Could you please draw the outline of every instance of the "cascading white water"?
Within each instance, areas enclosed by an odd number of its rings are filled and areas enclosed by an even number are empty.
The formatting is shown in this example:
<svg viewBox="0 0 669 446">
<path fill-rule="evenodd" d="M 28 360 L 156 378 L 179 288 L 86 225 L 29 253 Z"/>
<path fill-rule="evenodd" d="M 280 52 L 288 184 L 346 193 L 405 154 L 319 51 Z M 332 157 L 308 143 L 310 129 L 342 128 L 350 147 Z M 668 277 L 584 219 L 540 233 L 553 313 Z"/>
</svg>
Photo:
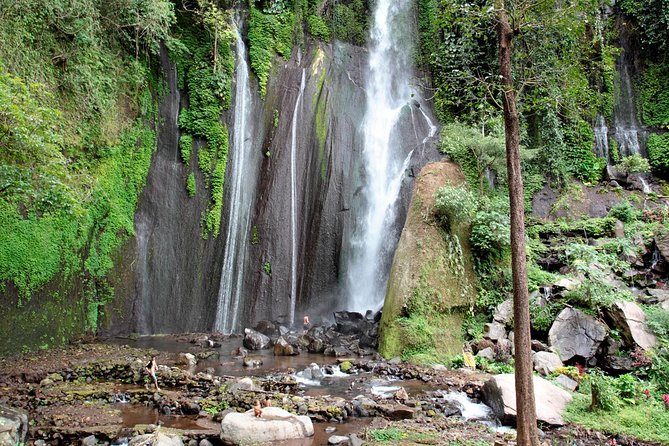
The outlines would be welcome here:
<svg viewBox="0 0 669 446">
<path fill-rule="evenodd" d="M 412 31 L 411 0 L 378 0 L 375 7 L 374 22 L 370 35 L 369 71 L 366 81 L 366 110 L 363 124 L 364 144 L 361 170 L 362 186 L 354 198 L 357 202 L 352 231 L 348 241 L 348 250 L 345 261 L 346 283 L 349 310 L 363 312 L 368 309 L 379 309 L 383 302 L 388 275 L 388 259 L 393 253 L 388 237 L 395 218 L 394 209 L 411 155 L 397 140 L 398 125 L 404 107 L 412 107 L 413 97 L 419 97 L 417 91 L 411 87 L 413 72 L 411 55 L 414 35 Z M 436 133 L 436 127 L 419 106 L 430 130 L 428 138 Z M 417 141 L 428 141 L 415 134 Z M 415 116 L 411 108 L 411 120 Z"/>
<path fill-rule="evenodd" d="M 303 95 L 305 87 L 305 69 L 302 69 L 301 84 L 293 112 L 291 128 L 291 160 L 290 164 L 291 186 L 291 289 L 290 298 L 289 321 L 291 327 L 295 321 L 295 310 L 297 299 L 297 225 L 296 168 L 297 134 L 298 113 L 301 108 Z"/>
<path fill-rule="evenodd" d="M 244 181 L 250 179 L 246 172 L 252 152 L 250 119 L 251 107 L 251 96 L 249 82 L 249 71 L 246 59 L 246 49 L 238 29 L 236 42 L 237 56 L 233 138 L 231 149 L 231 160 L 232 166 L 225 180 L 231 189 L 229 195 L 229 209 L 225 242 L 225 251 L 219 290 L 215 329 L 225 333 L 230 333 L 238 329 L 240 305 L 249 236 L 252 199 L 251 188 Z"/>
<path fill-rule="evenodd" d="M 614 109 L 614 116 L 615 138 L 618 143 L 619 151 L 622 156 L 628 156 L 636 154 L 641 154 L 640 139 L 643 135 L 643 131 L 638 125 L 634 103 L 634 95 L 630 71 L 630 62 L 626 61 L 628 57 L 623 50 L 618 62 L 618 89 Z"/>
<path fill-rule="evenodd" d="M 595 124 L 593 128 L 595 135 L 595 150 L 597 156 L 605 159 L 608 164 L 609 160 L 608 128 L 606 125 L 604 117 L 602 115 L 598 114 L 596 118 Z"/>
</svg>

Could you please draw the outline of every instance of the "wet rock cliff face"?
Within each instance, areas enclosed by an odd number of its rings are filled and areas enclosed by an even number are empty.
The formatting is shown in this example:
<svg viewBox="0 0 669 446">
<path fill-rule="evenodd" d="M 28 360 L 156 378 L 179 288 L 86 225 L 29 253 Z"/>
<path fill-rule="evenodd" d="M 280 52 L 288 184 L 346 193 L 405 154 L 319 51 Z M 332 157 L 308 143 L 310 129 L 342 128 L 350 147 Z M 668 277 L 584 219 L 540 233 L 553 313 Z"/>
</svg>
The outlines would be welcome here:
<svg viewBox="0 0 669 446">
<path fill-rule="evenodd" d="M 253 106 L 253 145 L 258 155 L 244 174 L 257 176 L 245 269 L 239 319 L 242 327 L 263 319 L 276 319 L 288 322 L 292 313 L 299 322 L 303 313 L 330 316 L 334 309 L 345 307 L 341 286 L 341 256 L 351 224 L 351 204 L 361 181 L 360 157 L 363 141 L 361 130 L 365 111 L 365 93 L 364 88 L 367 54 L 365 49 L 340 43 L 329 45 L 311 42 L 303 51 L 296 48 L 290 61 L 276 60 L 264 100 L 255 95 Z M 136 236 L 121 252 L 114 273 L 116 299 L 106 310 L 103 331 L 110 334 L 129 332 L 160 333 L 214 330 L 225 238 L 202 239 L 200 226 L 201 216 L 206 206 L 206 197 L 188 198 L 185 187 L 188 172 L 179 159 L 176 117 L 182 97 L 177 90 L 173 65 L 164 56 L 163 65 L 171 92 L 162 102 L 159 143 L 135 220 Z M 412 121 L 413 107 L 419 107 L 418 102 L 406 105 L 406 122 L 400 122 L 397 130 L 406 154 L 414 150 L 398 203 L 396 227 L 388 237 L 389 247 L 396 245 L 405 217 L 415 172 L 427 161 L 439 157 L 434 139 L 423 141 L 426 124 Z M 222 221 L 230 210 L 227 196 Z"/>
</svg>

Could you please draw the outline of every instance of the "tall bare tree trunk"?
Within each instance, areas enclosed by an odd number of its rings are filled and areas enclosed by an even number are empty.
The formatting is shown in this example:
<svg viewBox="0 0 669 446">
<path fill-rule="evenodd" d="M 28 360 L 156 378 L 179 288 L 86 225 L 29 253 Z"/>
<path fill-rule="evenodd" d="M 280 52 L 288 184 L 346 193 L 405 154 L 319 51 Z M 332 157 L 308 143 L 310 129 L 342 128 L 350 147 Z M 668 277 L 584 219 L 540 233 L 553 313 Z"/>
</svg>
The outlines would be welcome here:
<svg viewBox="0 0 669 446">
<path fill-rule="evenodd" d="M 524 223 L 524 190 L 520 165 L 519 144 L 520 134 L 518 113 L 512 75 L 512 48 L 513 30 L 510 26 L 504 0 L 496 0 L 498 27 L 500 73 L 502 78 L 505 137 L 511 220 L 511 239 L 514 313 L 515 380 L 517 416 L 517 445 L 522 446 L 539 446 L 537 433 L 535 402 L 532 373 L 531 340 Z"/>
</svg>

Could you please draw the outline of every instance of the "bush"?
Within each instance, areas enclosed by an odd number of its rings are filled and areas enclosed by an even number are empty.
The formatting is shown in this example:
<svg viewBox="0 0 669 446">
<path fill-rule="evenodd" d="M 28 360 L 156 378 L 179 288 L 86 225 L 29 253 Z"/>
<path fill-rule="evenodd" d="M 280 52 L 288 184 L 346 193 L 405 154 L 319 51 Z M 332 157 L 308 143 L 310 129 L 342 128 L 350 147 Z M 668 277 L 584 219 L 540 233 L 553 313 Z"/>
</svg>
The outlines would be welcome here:
<svg viewBox="0 0 669 446">
<path fill-rule="evenodd" d="M 651 134 L 648 139 L 647 144 L 647 150 L 650 164 L 655 172 L 665 175 L 669 173 L 669 133 L 662 134 Z"/>
<path fill-rule="evenodd" d="M 314 15 L 308 15 L 307 20 L 308 28 L 311 35 L 315 38 L 326 42 L 330 40 L 330 31 L 327 24 L 320 16 Z"/>
<path fill-rule="evenodd" d="M 621 221 L 625 223 L 630 223 L 637 220 L 641 217 L 642 212 L 627 201 L 623 201 L 613 206 L 609 211 L 607 216 Z"/>
<path fill-rule="evenodd" d="M 621 172 L 625 174 L 645 173 L 650 171 L 650 167 L 649 163 L 647 159 L 638 154 L 634 154 L 623 158 L 618 167 Z"/>
<path fill-rule="evenodd" d="M 656 335 L 663 338 L 669 337 L 669 310 L 666 310 L 658 306 L 650 306 L 645 308 L 645 312 L 647 317 L 646 322 L 649 329 Z"/>
<path fill-rule="evenodd" d="M 444 225 L 452 225 L 460 223 L 469 223 L 474 216 L 478 205 L 478 195 L 461 186 L 455 187 L 447 185 L 438 189 L 435 195 L 435 213 Z"/>
</svg>

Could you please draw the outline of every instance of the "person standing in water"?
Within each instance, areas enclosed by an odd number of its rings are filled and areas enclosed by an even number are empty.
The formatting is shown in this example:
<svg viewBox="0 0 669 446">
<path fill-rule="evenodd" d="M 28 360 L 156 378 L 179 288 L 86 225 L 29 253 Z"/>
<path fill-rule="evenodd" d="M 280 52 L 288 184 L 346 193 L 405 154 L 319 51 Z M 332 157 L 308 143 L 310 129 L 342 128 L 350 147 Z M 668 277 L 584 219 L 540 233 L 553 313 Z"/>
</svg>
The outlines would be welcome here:
<svg viewBox="0 0 669 446">
<path fill-rule="evenodd" d="M 150 362 L 146 365 L 145 369 L 146 371 L 152 379 L 158 392 L 160 391 L 158 384 L 156 375 L 157 367 L 156 357 L 152 356 Z"/>
</svg>

